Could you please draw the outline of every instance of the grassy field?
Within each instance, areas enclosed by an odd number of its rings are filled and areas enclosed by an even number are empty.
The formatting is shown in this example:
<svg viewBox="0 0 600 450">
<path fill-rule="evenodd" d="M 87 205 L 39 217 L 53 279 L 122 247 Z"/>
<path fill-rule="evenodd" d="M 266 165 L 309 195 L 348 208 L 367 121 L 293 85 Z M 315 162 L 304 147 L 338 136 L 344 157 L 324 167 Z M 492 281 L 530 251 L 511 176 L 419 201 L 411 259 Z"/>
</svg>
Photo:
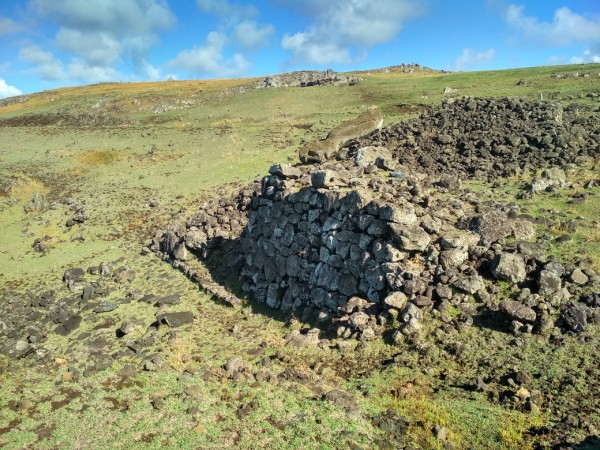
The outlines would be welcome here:
<svg viewBox="0 0 600 450">
<path fill-rule="evenodd" d="M 594 329 L 584 336 L 587 341 L 572 340 L 551 349 L 535 336 L 515 350 L 512 336 L 490 329 L 458 333 L 446 346 L 465 345 L 472 350 L 456 357 L 437 349 L 434 337 L 408 344 L 401 357 L 388 364 L 399 348 L 375 341 L 357 350 L 299 349 L 284 345 L 286 336 L 301 324 L 254 312 L 251 305 L 236 311 L 210 299 L 180 273 L 151 255 L 140 255 L 143 245 L 176 214 L 190 215 L 200 201 L 264 175 L 272 162 L 297 162 L 296 151 L 303 142 L 321 137 L 341 121 L 356 116 L 373 103 L 383 108 L 386 125 L 418 115 L 424 108 L 441 104 L 445 86 L 457 90 L 456 96 L 514 96 L 598 105 L 600 97 L 600 64 L 470 73 L 385 74 L 371 71 L 358 86 L 255 89 L 256 80 L 183 81 L 154 83 L 113 83 L 55 90 L 30 95 L 27 101 L 0 107 L 0 285 L 26 297 L 53 288 L 66 298 L 71 295 L 60 283 L 67 267 L 86 267 L 117 260 L 138 274 L 132 283 L 115 287 L 108 298 L 117 301 L 151 292 L 158 295 L 181 294 L 180 310 L 193 310 L 195 323 L 176 332 L 162 327 L 148 332 L 153 341 L 143 355 L 128 353 L 127 341 L 101 348 L 111 358 L 109 366 L 81 377 L 97 355 L 85 345 L 83 335 L 106 323 L 107 341 L 125 318 L 135 317 L 149 323 L 154 319 L 155 309 L 139 302 L 125 303 L 101 319 L 85 321 L 74 336 L 52 335 L 44 344 L 47 353 L 32 367 L 25 361 L 0 358 L 0 448 L 370 448 L 413 444 L 413 448 L 468 448 L 525 449 L 551 441 L 549 427 L 561 420 L 543 408 L 535 415 L 501 405 L 492 395 L 458 389 L 483 373 L 490 375 L 502 365 L 524 367 L 536 377 L 533 385 L 591 407 L 579 381 L 585 377 L 598 377 L 598 335 Z M 567 221 L 580 216 L 586 218 L 571 242 L 550 244 L 550 253 L 569 260 L 588 255 L 600 271 L 600 231 L 597 216 L 600 194 L 597 187 L 585 206 L 572 207 L 566 191 L 559 197 L 543 194 L 534 200 L 518 202 L 529 214 L 556 216 L 551 210 L 565 214 L 545 230 L 556 238 Z M 222 366 L 237 355 L 257 370 L 265 365 L 273 374 L 290 373 L 287 382 L 230 380 L 221 375 Z M 525 180 L 513 179 L 496 188 L 472 182 L 469 187 L 495 201 L 512 203 Z M 408 434 L 397 442 L 390 437 L 391 418 L 385 427 L 376 421 L 390 410 L 409 420 Z M 26 213 L 25 208 L 34 193 L 44 194 L 52 208 Z M 84 204 L 89 219 L 70 228 L 64 224 Z M 143 370 L 139 362 L 159 354 L 164 362 L 158 370 Z M 331 389 L 352 393 L 353 400 L 327 400 L 322 396 Z M 49 250 L 40 254 L 31 245 L 41 238 Z M 552 75 L 577 73 L 590 73 L 591 77 L 559 78 Z M 436 438 L 435 427 L 446 427 L 447 438 Z M 498 352 L 491 361 L 485 351 L 492 343 Z M 573 180 L 589 175 L 570 173 Z"/>
</svg>

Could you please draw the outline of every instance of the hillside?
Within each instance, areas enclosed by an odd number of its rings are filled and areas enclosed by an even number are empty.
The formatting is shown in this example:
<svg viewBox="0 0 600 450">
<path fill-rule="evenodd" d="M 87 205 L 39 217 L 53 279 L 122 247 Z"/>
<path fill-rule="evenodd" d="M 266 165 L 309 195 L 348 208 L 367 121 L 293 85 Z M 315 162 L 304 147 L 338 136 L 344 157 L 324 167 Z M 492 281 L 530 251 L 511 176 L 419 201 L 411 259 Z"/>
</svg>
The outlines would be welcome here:
<svg viewBox="0 0 600 450">
<path fill-rule="evenodd" d="M 360 83 L 257 89 L 258 79 L 103 84 L 49 91 L 0 101 L 0 284 L 5 287 L 0 296 L 0 445 L 7 448 L 83 447 L 254 448 L 267 445 L 279 448 L 545 448 L 562 443 L 585 449 L 597 446 L 600 423 L 598 412 L 598 276 L 600 272 L 598 143 L 600 95 L 600 64 L 470 73 L 407 71 L 402 66 L 345 75 L 361 77 Z M 390 221 L 383 206 L 409 204 L 410 227 L 419 222 L 425 231 L 372 234 L 399 247 L 401 254 L 392 253 L 407 281 L 423 279 L 426 286 L 404 282 L 402 299 L 386 300 L 389 289 L 359 269 L 344 287 L 314 308 L 283 308 L 283 302 L 308 302 L 322 291 L 278 296 L 271 284 L 286 285 L 289 276 L 310 278 L 309 265 L 297 269 L 266 254 L 260 264 L 239 265 L 254 258 L 253 243 L 273 238 L 268 226 L 248 227 L 248 216 L 280 201 L 300 215 L 317 205 L 294 197 L 294 192 L 313 187 L 312 173 L 331 171 L 340 182 L 327 189 L 340 197 L 357 188 L 371 193 L 355 207 L 369 221 Z M 298 165 L 298 150 L 324 137 L 343 122 L 357 117 L 373 104 L 384 114 L 384 129 L 343 143 L 333 159 Z M 543 255 L 531 256 L 535 246 L 518 247 L 524 235 L 511 231 L 466 250 L 443 233 L 477 217 L 496 208 L 508 218 L 523 220 L 532 244 L 544 244 Z M 319 226 L 343 227 L 349 201 L 319 212 Z M 562 296 L 539 287 L 540 272 L 560 264 Z M 460 259 L 452 268 L 484 279 L 485 288 L 465 288 L 463 275 L 444 274 L 450 257 Z M 383 147 L 390 153 L 359 165 L 357 152 Z M 524 260 L 523 270 L 491 266 L 516 254 Z M 274 163 L 297 165 L 292 178 L 271 168 Z M 336 276 L 318 273 L 318 288 L 328 290 Z M 417 325 L 404 315 L 408 304 L 422 331 L 394 333 Z M 389 323 L 382 324 L 372 306 L 384 304 Z M 353 227 L 347 243 L 359 245 L 360 230 Z M 337 243 L 328 250 L 327 258 L 343 254 Z M 183 241 L 192 255 L 174 252 Z M 392 171 L 410 176 L 395 183 Z M 348 297 L 364 299 L 350 309 Z M 550 318 L 539 333 L 541 316 Z M 565 172 L 552 181 L 555 167 Z M 377 210 L 366 208 L 373 197 Z M 311 240 L 308 253 L 319 247 Z"/>
</svg>

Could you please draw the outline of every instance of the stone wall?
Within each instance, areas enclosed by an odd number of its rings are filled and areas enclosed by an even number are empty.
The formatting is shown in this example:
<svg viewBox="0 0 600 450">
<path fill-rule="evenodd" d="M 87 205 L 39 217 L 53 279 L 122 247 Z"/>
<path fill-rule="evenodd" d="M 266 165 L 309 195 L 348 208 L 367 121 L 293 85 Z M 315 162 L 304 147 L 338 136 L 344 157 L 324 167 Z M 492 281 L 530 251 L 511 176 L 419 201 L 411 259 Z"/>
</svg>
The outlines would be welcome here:
<svg viewBox="0 0 600 450">
<path fill-rule="evenodd" d="M 568 330 L 579 331 L 590 321 L 600 321 L 599 296 L 600 278 L 587 266 L 564 265 L 548 257 L 530 216 L 521 216 L 515 208 L 481 201 L 477 195 L 461 188 L 460 175 L 471 172 L 466 165 L 479 163 L 475 157 L 459 162 L 455 154 L 443 151 L 435 156 L 441 166 L 445 156 L 452 170 L 432 172 L 430 166 L 417 164 L 411 158 L 397 159 L 398 151 L 405 143 L 389 148 L 382 146 L 382 139 L 399 130 L 408 130 L 419 139 L 440 142 L 442 134 L 435 138 L 425 124 L 433 119 L 422 117 L 407 124 L 377 131 L 363 140 L 350 142 L 335 155 L 335 160 L 297 166 L 274 164 L 268 174 L 228 198 L 221 197 L 200 206 L 195 215 L 157 235 L 151 248 L 232 305 L 242 304 L 239 299 L 197 270 L 196 261 L 203 261 L 239 278 L 243 290 L 270 307 L 306 316 L 310 312 L 332 326 L 339 336 L 372 339 L 393 327 L 396 336 L 419 332 L 427 316 L 434 315 L 469 327 L 477 314 L 497 314 L 517 333 L 538 331 L 544 334 L 559 320 Z M 546 122 L 548 129 L 576 131 L 587 138 L 562 147 L 562 157 L 575 162 L 575 156 L 597 154 L 597 136 L 594 119 L 574 120 L 566 114 L 560 124 L 550 117 Z M 536 168 L 546 168 L 546 180 L 565 186 L 564 173 L 547 159 L 547 150 L 537 149 L 513 155 L 513 165 L 524 161 Z M 468 99 L 457 103 L 451 113 L 458 117 L 461 109 L 474 121 Z M 506 121 L 494 124 L 497 131 L 516 127 L 509 112 Z M 520 108 L 535 112 L 543 109 L 538 105 L 520 104 Z M 452 309 L 461 313 L 455 319 L 447 316 Z M 542 107 L 546 111 L 562 111 L 557 107 Z M 535 131 L 535 123 L 530 123 L 526 129 Z M 462 139 L 468 139 L 471 131 L 466 131 Z M 441 109 L 448 115 L 448 104 Z M 502 172 L 495 164 L 497 177 Z M 472 136 L 479 139 L 478 129 Z"/>
</svg>

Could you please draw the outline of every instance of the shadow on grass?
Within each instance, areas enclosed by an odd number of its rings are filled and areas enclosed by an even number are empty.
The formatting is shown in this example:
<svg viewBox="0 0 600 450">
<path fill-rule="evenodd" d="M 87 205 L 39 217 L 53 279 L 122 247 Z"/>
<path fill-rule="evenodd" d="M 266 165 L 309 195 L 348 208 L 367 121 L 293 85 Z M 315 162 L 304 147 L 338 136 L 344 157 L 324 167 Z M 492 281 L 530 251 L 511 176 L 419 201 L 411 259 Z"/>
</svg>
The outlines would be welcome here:
<svg viewBox="0 0 600 450">
<path fill-rule="evenodd" d="M 595 450 L 600 449 L 600 436 L 588 436 L 585 440 L 578 444 L 572 446 L 572 450 Z"/>
</svg>

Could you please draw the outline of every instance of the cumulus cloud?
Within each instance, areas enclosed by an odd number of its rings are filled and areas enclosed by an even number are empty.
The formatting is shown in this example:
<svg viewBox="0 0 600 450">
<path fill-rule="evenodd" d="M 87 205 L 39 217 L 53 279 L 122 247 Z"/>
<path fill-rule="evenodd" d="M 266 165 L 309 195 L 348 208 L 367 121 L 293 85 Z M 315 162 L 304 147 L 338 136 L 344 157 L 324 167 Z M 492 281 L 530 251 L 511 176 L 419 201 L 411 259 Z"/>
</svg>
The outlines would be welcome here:
<svg viewBox="0 0 600 450">
<path fill-rule="evenodd" d="M 522 33 L 522 36 L 529 42 L 538 42 L 550 46 L 568 46 L 576 43 L 587 42 L 600 42 L 600 15 L 593 16 L 587 16 L 575 13 L 566 7 L 562 7 L 554 11 L 553 21 L 549 22 L 541 21 L 537 18 L 532 16 L 526 16 L 524 6 L 511 4 L 507 8 L 505 14 L 506 21 L 514 28 Z"/>
<path fill-rule="evenodd" d="M 9 18 L 4 16 L 0 16 L 0 36 L 12 34 L 17 33 L 24 30 L 24 27 L 20 24 Z"/>
<path fill-rule="evenodd" d="M 424 13 L 423 2 L 411 0 L 381 0 L 376 2 L 368 0 L 332 0 L 325 2 L 318 0 L 280 0 L 279 3 L 288 6 L 309 17 L 313 21 L 306 29 L 293 34 L 285 34 L 281 42 L 283 48 L 292 51 L 294 62 L 305 62 L 323 65 L 330 63 L 347 63 L 353 60 L 351 49 L 356 46 L 363 51 L 375 45 L 387 42 L 395 38 L 406 22 Z"/>
<path fill-rule="evenodd" d="M 22 93 L 19 89 L 14 86 L 10 85 L 8 85 L 4 79 L 0 78 L 0 99 L 13 96 L 21 95 Z"/>
<path fill-rule="evenodd" d="M 569 63 L 575 64 L 590 63 L 600 63 L 600 45 L 598 48 L 585 50 L 581 55 L 575 55 L 570 58 Z"/>
<path fill-rule="evenodd" d="M 42 50 L 41 48 L 35 45 L 31 45 L 20 50 L 19 58 L 34 65 L 36 73 L 46 80 L 60 80 L 65 78 L 66 74 L 64 64 L 54 56 L 51 52 Z"/>
<path fill-rule="evenodd" d="M 170 63 L 171 67 L 182 69 L 194 74 L 209 74 L 215 76 L 230 77 L 238 75 L 248 69 L 249 63 L 242 54 L 237 53 L 228 59 L 223 56 L 223 49 L 227 41 L 227 35 L 214 31 L 208 34 L 205 45 L 195 47 L 191 49 L 182 51 Z"/>
<path fill-rule="evenodd" d="M 24 48 L 20 55 L 22 59 L 34 65 L 34 70 L 44 78 L 50 80 L 75 80 L 89 82 L 115 80 L 125 78 L 117 69 L 118 64 L 129 63 L 137 75 L 156 77 L 156 69 L 149 70 L 148 53 L 150 49 L 158 40 L 158 32 L 174 25 L 176 19 L 165 0 L 88 0 L 84 2 L 77 0 L 64 0 L 60 2 L 53 0 L 31 0 L 29 7 L 32 13 L 41 19 L 55 22 L 59 28 L 54 40 L 59 50 L 70 58 L 63 62 L 52 53 L 34 46 Z"/>
<path fill-rule="evenodd" d="M 255 51 L 267 45 L 269 37 L 274 31 L 274 27 L 270 24 L 259 24 L 255 19 L 259 16 L 260 12 L 255 6 L 238 3 L 233 3 L 226 0 L 197 0 L 197 4 L 201 11 L 215 15 L 218 17 L 220 24 L 219 32 L 232 36 L 231 42 L 244 50 L 251 51 Z"/>
<path fill-rule="evenodd" d="M 215 15 L 218 19 L 216 29 L 207 34 L 205 43 L 182 51 L 168 64 L 172 67 L 185 70 L 192 75 L 207 75 L 221 77 L 227 77 L 240 76 L 250 68 L 251 64 L 241 51 L 256 51 L 267 45 L 270 37 L 274 31 L 274 27 L 269 24 L 260 24 L 256 19 L 260 13 L 256 6 L 222 0 L 196 0 L 197 6 L 202 12 Z"/>
<path fill-rule="evenodd" d="M 486 63 L 495 57 L 495 49 L 491 48 L 486 51 L 483 51 L 475 53 L 471 48 L 465 48 L 459 56 L 455 60 L 453 66 L 454 70 L 458 70 L 458 71 L 466 69 L 480 66 Z"/>
<path fill-rule="evenodd" d="M 271 25 L 260 26 L 256 21 L 244 20 L 236 25 L 234 31 L 234 40 L 243 48 L 249 50 L 256 50 L 267 45 L 269 37 L 274 31 L 274 27 Z"/>
<path fill-rule="evenodd" d="M 304 61 L 320 65 L 324 65 L 336 63 L 343 64 L 350 63 L 352 60 L 349 49 L 343 47 L 339 44 L 334 42 L 327 42 L 316 38 L 315 34 L 310 32 L 304 33 L 300 32 L 293 35 L 284 34 L 281 43 L 283 49 L 292 51 L 297 61 Z"/>
</svg>

